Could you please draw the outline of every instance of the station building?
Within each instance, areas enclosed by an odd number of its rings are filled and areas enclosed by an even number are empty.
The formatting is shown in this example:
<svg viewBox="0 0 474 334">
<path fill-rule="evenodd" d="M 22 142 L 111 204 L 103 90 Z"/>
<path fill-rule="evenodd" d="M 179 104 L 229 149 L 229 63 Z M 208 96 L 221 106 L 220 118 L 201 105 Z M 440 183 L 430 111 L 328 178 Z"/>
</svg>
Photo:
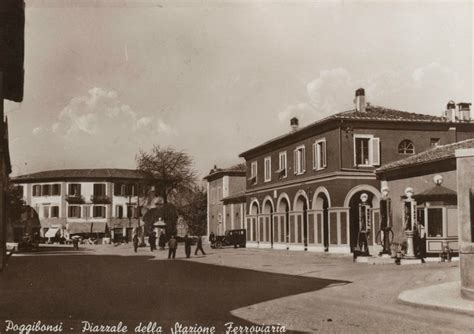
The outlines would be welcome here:
<svg viewBox="0 0 474 334">
<path fill-rule="evenodd" d="M 470 105 L 466 103 L 455 104 L 450 100 L 447 109 L 438 116 L 420 114 L 396 110 L 367 104 L 363 88 L 355 92 L 354 109 L 338 113 L 300 128 L 296 117 L 291 120 L 291 130 L 287 133 L 252 148 L 239 155 L 246 160 L 246 213 L 245 226 L 247 230 L 248 246 L 294 250 L 327 251 L 337 253 L 350 253 L 356 245 L 359 235 L 359 207 L 362 193 L 368 195 L 365 203 L 370 206 L 371 233 L 368 240 L 369 248 L 373 253 L 380 224 L 381 181 L 376 178 L 376 169 L 391 162 L 401 160 L 434 147 L 474 138 L 474 125 L 470 117 Z"/>
<path fill-rule="evenodd" d="M 22 188 L 24 200 L 34 211 L 40 222 L 40 236 L 47 238 L 63 237 L 68 238 L 73 235 L 92 236 L 99 237 L 110 236 L 114 241 L 130 240 L 134 229 L 144 224 L 140 221 L 138 195 L 144 188 L 140 185 L 147 179 L 147 175 L 136 170 L 122 169 L 67 169 L 65 170 L 53 170 L 23 175 L 13 178 L 12 182 Z M 15 238 L 20 237 L 16 231 Z M 16 226 L 17 230 L 22 226 Z"/>
</svg>

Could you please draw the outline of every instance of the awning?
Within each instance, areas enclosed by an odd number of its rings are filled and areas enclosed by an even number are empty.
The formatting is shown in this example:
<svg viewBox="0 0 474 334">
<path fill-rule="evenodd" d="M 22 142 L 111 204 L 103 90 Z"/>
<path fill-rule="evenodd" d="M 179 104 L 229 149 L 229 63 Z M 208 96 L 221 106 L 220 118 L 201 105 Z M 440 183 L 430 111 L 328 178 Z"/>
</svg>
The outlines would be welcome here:
<svg viewBox="0 0 474 334">
<path fill-rule="evenodd" d="M 49 228 L 45 234 L 46 239 L 47 238 L 51 238 L 55 237 L 58 232 L 59 232 L 59 228 Z"/>
<path fill-rule="evenodd" d="M 91 222 L 93 223 L 85 222 L 75 222 L 73 223 L 68 223 L 68 227 L 67 230 L 69 234 L 94 233 L 105 233 L 106 226 L 106 222 Z"/>
</svg>

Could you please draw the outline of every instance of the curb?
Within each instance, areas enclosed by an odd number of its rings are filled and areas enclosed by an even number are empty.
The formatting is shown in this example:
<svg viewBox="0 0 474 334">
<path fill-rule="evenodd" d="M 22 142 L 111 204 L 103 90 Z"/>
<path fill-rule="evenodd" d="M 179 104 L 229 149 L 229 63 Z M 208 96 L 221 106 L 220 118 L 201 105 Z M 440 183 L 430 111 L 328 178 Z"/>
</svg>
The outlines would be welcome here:
<svg viewBox="0 0 474 334">
<path fill-rule="evenodd" d="M 422 288 L 407 290 L 400 293 L 397 300 L 398 303 L 415 307 L 439 311 L 446 311 L 463 315 L 474 316 L 474 302 L 463 299 L 460 295 L 460 281 L 434 285 Z M 430 303 L 429 299 L 438 296 L 435 302 Z M 452 292 L 453 289 L 458 292 L 457 294 Z M 446 291 L 448 295 L 444 294 Z"/>
</svg>

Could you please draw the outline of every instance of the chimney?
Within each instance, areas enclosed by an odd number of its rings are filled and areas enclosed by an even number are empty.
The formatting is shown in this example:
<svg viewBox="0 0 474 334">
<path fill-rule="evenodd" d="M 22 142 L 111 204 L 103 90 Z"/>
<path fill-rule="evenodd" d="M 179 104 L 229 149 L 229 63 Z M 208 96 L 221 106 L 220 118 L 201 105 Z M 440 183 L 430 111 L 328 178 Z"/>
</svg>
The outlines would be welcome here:
<svg viewBox="0 0 474 334">
<path fill-rule="evenodd" d="M 366 111 L 366 107 L 365 92 L 363 88 L 360 88 L 356 90 L 355 94 L 355 98 L 354 103 L 355 101 L 355 107 L 356 111 L 360 112 L 364 112 Z"/>
<path fill-rule="evenodd" d="M 470 107 L 471 103 L 468 103 L 462 102 L 457 104 L 458 106 L 459 119 L 461 120 L 468 121 L 468 122 L 471 120 L 470 115 Z"/>
<path fill-rule="evenodd" d="M 447 104 L 446 115 L 447 120 L 451 122 L 456 122 L 457 117 L 456 112 L 456 106 L 454 101 L 450 100 Z"/>
<path fill-rule="evenodd" d="M 298 118 L 295 117 L 291 118 L 290 123 L 290 124 L 292 132 L 294 132 L 298 130 L 299 124 Z"/>
</svg>

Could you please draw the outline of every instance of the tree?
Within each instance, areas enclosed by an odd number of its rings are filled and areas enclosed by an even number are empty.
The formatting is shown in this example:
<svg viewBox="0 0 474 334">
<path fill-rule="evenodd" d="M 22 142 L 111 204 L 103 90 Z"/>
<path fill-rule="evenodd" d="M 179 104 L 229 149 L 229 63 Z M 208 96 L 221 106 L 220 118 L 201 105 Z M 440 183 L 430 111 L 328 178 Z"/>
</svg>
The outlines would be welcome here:
<svg viewBox="0 0 474 334">
<path fill-rule="evenodd" d="M 181 205 L 178 206 L 178 210 L 179 214 L 183 217 L 188 227 L 189 233 L 192 235 L 199 235 L 201 236 L 207 234 L 207 194 L 204 187 L 196 186 L 192 189 L 188 189 L 187 193 L 182 197 Z"/>
<path fill-rule="evenodd" d="M 192 189 L 196 181 L 197 174 L 193 167 L 193 159 L 185 152 L 176 150 L 169 147 L 163 148 L 158 145 L 154 145 L 151 152 L 140 151 L 136 157 L 137 169 L 146 173 L 151 176 L 151 182 L 157 192 L 163 199 L 165 205 L 184 189 Z"/>
<path fill-rule="evenodd" d="M 23 199 L 23 195 L 22 188 L 10 183 L 7 188 L 6 195 L 6 216 L 7 220 L 11 223 L 21 220 L 21 216 L 25 211 L 27 207 L 25 202 Z"/>
</svg>

